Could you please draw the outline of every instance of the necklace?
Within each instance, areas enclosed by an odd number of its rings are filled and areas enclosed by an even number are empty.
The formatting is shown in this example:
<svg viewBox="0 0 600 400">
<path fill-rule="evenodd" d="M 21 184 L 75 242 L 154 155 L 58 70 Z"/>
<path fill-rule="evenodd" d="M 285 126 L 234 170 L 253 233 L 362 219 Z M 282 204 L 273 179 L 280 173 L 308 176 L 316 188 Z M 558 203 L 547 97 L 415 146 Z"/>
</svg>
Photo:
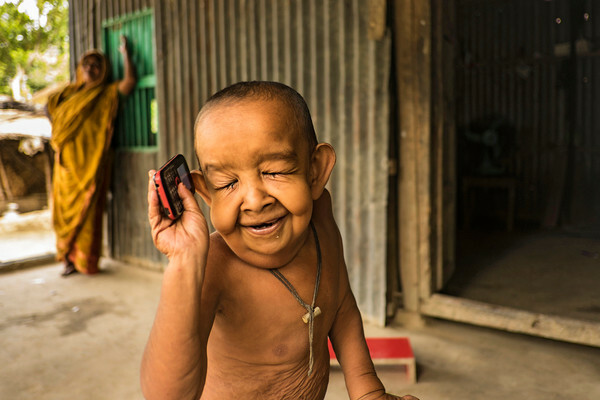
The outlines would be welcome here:
<svg viewBox="0 0 600 400">
<path fill-rule="evenodd" d="M 317 269 L 315 285 L 312 301 L 310 305 L 304 302 L 293 286 L 283 275 L 278 269 L 270 269 L 269 271 L 289 290 L 299 303 L 303 307 L 307 310 L 307 313 L 303 315 L 302 320 L 309 325 L 309 365 L 308 376 L 312 375 L 314 361 L 313 348 L 314 324 L 314 318 L 322 313 L 321 312 L 320 308 L 315 306 L 316 299 L 318 292 L 320 280 L 322 261 L 321 250 L 316 229 L 311 220 L 310 225 L 315 241 L 317 257 Z"/>
</svg>

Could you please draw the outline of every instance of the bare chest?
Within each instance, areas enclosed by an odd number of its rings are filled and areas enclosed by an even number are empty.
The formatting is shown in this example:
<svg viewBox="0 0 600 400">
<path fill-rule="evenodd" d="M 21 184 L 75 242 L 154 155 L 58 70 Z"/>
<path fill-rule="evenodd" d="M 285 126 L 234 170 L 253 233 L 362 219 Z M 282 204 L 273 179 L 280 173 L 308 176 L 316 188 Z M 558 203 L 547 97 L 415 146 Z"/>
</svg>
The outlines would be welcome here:
<svg viewBox="0 0 600 400">
<path fill-rule="evenodd" d="M 302 318 L 306 311 L 276 278 L 269 274 L 262 277 L 267 281 L 253 284 L 243 295 L 237 295 L 225 302 L 216 317 L 208 344 L 208 372 L 203 399 L 241 398 L 266 400 L 287 398 L 304 399 L 322 399 L 326 391 L 329 373 L 329 360 L 326 340 L 334 317 L 334 302 L 324 289 L 317 298 L 317 303 L 324 311 L 314 319 L 313 345 L 314 359 L 313 373 L 309 377 L 309 326 Z M 303 296 L 312 291 L 307 287 L 298 287 L 298 292 Z"/>
<path fill-rule="evenodd" d="M 222 297 L 214 323 L 209 342 L 209 348 L 214 346 L 215 354 L 224 354 L 224 347 L 235 348 L 235 354 L 228 353 L 233 357 L 247 363 L 277 365 L 302 362 L 308 358 L 310 326 L 307 317 L 307 311 L 298 298 L 305 304 L 312 305 L 316 279 L 316 268 L 308 268 L 304 270 L 290 270 L 282 272 L 295 293 L 267 270 L 252 270 L 231 285 L 231 291 Z M 314 304 L 320 310 L 319 315 L 314 316 L 313 331 L 313 341 L 316 345 L 325 343 L 338 307 L 336 279 L 333 269 L 326 267 L 322 270 L 318 292 Z"/>
</svg>

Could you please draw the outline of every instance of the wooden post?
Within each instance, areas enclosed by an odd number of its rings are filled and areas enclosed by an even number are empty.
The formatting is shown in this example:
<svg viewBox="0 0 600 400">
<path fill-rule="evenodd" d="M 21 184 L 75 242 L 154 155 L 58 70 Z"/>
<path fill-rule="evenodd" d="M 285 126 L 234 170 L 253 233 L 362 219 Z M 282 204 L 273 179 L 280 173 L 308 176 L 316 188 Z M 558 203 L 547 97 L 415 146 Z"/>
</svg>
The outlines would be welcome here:
<svg viewBox="0 0 600 400">
<path fill-rule="evenodd" d="M 3 195 L 0 197 L 2 200 L 6 199 L 11 202 L 14 198 L 10 187 L 10 183 L 7 175 L 1 155 L 0 156 L 0 192 Z M 4 188 L 2 191 L 2 187 Z"/>
<path fill-rule="evenodd" d="M 433 290 L 441 289 L 453 272 L 455 267 L 456 203 L 456 138 L 454 96 L 454 82 L 455 48 L 456 42 L 454 30 L 455 11 L 455 0 L 432 0 L 432 81 L 431 85 L 432 103 L 432 140 L 432 199 L 433 208 L 432 217 L 432 264 Z"/>
<path fill-rule="evenodd" d="M 52 156 L 53 154 L 49 142 L 44 143 L 44 149 L 41 155 L 45 158 L 44 167 L 45 179 L 47 199 L 47 206 L 49 210 L 53 210 L 52 179 Z"/>
<path fill-rule="evenodd" d="M 399 235 L 400 263 L 404 308 L 408 311 L 418 312 L 421 298 L 430 296 L 431 290 L 431 247 L 430 243 L 431 223 L 431 153 L 430 149 L 431 123 L 431 6 L 429 1 L 409 0 L 398 0 L 393 3 L 394 36 L 395 44 L 398 106 L 397 113 L 399 121 L 398 127 L 400 164 L 399 183 Z"/>
</svg>

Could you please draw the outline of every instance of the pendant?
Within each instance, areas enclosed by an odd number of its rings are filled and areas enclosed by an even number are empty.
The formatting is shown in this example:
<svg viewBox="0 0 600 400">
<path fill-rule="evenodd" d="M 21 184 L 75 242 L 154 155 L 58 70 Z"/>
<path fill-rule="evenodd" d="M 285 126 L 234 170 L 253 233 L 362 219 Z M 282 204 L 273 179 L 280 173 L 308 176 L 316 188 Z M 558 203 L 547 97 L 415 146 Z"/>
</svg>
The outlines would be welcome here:
<svg viewBox="0 0 600 400">
<path fill-rule="evenodd" d="M 316 317 L 321 314 L 321 309 L 317 306 L 316 308 L 315 306 L 313 313 L 314 317 Z M 310 313 L 307 312 L 302 318 L 302 319 L 304 323 L 309 323 Z"/>
</svg>

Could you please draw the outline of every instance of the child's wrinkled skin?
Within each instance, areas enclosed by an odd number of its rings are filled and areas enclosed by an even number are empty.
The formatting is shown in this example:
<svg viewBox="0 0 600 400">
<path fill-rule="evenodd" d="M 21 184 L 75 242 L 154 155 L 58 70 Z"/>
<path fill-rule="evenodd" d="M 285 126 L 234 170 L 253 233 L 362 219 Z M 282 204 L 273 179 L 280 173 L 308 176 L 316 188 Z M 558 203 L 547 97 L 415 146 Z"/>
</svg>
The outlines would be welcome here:
<svg viewBox="0 0 600 400">
<path fill-rule="evenodd" d="M 192 173 L 196 190 L 211 209 L 210 216 L 216 232 L 209 236 L 205 220 L 193 196 L 180 184 L 179 189 L 185 208 L 182 218 L 174 223 L 160 215 L 157 197 L 150 178 L 148 193 L 150 222 L 155 246 L 169 258 L 156 318 L 144 356 L 142 367 L 142 388 L 148 399 L 255 399 L 324 399 L 329 377 L 328 335 L 331 340 L 343 370 L 351 399 L 399 399 L 386 393 L 374 370 L 365 342 L 361 318 L 349 285 L 340 235 L 333 217 L 330 194 L 324 189 L 335 163 L 335 153 L 330 145 L 322 143 L 311 148 L 304 133 L 300 130 L 292 108 L 275 97 L 256 96 L 217 104 L 201 115 L 196 126 L 196 149 L 201 169 Z M 304 300 L 310 302 L 314 291 L 317 262 L 315 238 L 309 227 L 311 219 L 316 229 L 322 252 L 322 273 L 316 305 L 323 311 L 314 321 L 314 371 L 308 376 L 308 326 L 300 318 L 307 312 L 268 269 L 279 268 Z"/>
</svg>

